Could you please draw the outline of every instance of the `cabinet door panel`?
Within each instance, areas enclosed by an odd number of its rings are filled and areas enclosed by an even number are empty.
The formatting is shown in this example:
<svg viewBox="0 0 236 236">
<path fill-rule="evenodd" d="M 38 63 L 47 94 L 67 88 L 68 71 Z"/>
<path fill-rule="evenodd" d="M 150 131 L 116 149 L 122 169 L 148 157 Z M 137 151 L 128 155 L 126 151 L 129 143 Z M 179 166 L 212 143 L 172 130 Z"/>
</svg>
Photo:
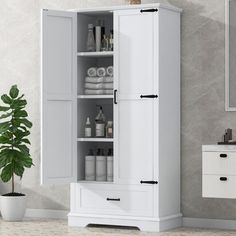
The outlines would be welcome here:
<svg viewBox="0 0 236 236">
<path fill-rule="evenodd" d="M 119 124 L 118 133 L 119 137 L 118 148 L 118 176 L 119 180 L 123 182 L 129 182 L 138 183 L 142 180 L 152 180 L 153 176 L 153 110 L 153 102 L 148 100 L 144 101 L 137 100 L 126 102 L 128 101 L 119 100 Z"/>
<path fill-rule="evenodd" d="M 119 94 L 136 94 L 149 93 L 153 91 L 153 18 L 152 14 L 145 14 L 141 15 L 140 11 L 136 10 L 131 13 L 128 12 L 118 16 L 119 26 L 118 32 L 119 32 L 118 40 L 119 54 Z"/>
<path fill-rule="evenodd" d="M 64 12 L 47 10 L 43 10 L 42 15 L 42 122 L 41 129 L 42 133 L 41 168 L 41 183 L 46 184 L 69 183 L 76 180 L 77 176 L 76 171 L 77 167 L 76 156 L 76 50 L 76 13 Z"/>
<path fill-rule="evenodd" d="M 115 156 L 117 181 L 120 183 L 140 184 L 141 180 L 149 181 L 154 179 L 154 158 L 156 155 L 156 148 L 154 145 L 156 141 L 158 132 L 157 128 L 158 120 L 158 99 L 148 98 L 141 99 L 140 95 L 149 95 L 158 94 L 157 78 L 156 77 L 158 65 L 154 51 L 157 43 L 154 36 L 154 20 L 156 19 L 152 13 L 140 13 L 139 9 L 115 12 L 114 30 L 115 34 L 115 55 L 114 59 L 115 65 L 115 82 L 114 86 L 117 91 L 117 105 L 115 105 Z"/>
</svg>

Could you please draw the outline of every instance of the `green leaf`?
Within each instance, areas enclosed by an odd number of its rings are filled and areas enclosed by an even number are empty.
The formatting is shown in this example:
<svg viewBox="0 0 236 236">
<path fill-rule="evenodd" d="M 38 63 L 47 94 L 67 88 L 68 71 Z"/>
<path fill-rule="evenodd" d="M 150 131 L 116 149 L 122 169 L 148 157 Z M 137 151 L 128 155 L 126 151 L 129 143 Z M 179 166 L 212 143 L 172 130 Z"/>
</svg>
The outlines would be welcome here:
<svg viewBox="0 0 236 236">
<path fill-rule="evenodd" d="M 0 119 L 4 119 L 11 116 L 12 114 L 12 112 L 8 112 L 10 113 L 6 113 L 1 116 L 0 115 Z"/>
<path fill-rule="evenodd" d="M 25 145 L 17 145 L 17 147 L 23 154 L 28 155 L 29 155 L 29 148 Z"/>
<path fill-rule="evenodd" d="M 17 121 L 18 121 L 26 126 L 26 127 L 31 128 L 32 126 L 32 124 L 29 120 L 25 119 L 17 119 Z"/>
<path fill-rule="evenodd" d="M 8 120 L 7 122 L 4 122 L 0 123 L 0 134 L 4 132 L 5 132 L 10 128 L 11 124 Z"/>
<path fill-rule="evenodd" d="M 11 108 L 9 107 L 0 106 L 0 111 L 7 111 Z"/>
<path fill-rule="evenodd" d="M 2 101 L 6 104 L 11 104 L 12 103 L 12 99 L 6 94 L 5 94 L 1 96 Z"/>
<path fill-rule="evenodd" d="M 0 144 L 12 144 L 12 141 L 9 139 L 5 137 L 1 136 L 0 137 Z"/>
<path fill-rule="evenodd" d="M 22 132 L 21 130 L 17 130 L 14 134 L 18 139 L 20 139 L 29 135 L 30 135 L 30 132 L 28 131 Z"/>
<path fill-rule="evenodd" d="M 16 110 L 14 113 L 14 117 L 20 118 L 23 117 L 27 117 L 28 115 L 26 111 L 24 110 Z"/>
<path fill-rule="evenodd" d="M 22 165 L 27 168 L 31 168 L 32 164 L 33 166 L 32 158 L 29 156 L 25 156 L 19 159 Z"/>
<path fill-rule="evenodd" d="M 31 144 L 29 140 L 27 139 L 22 139 L 21 142 L 29 144 Z"/>
<path fill-rule="evenodd" d="M 3 182 L 8 182 L 11 178 L 13 174 L 13 164 L 11 163 L 9 164 L 2 169 L 1 178 Z"/>
<path fill-rule="evenodd" d="M 11 132 L 7 131 L 3 133 L 2 132 L 2 136 L 9 139 L 12 139 L 13 135 Z"/>
<path fill-rule="evenodd" d="M 19 89 L 18 91 L 17 85 L 13 85 L 10 90 L 10 93 L 9 93 L 12 99 L 13 98 L 14 99 L 15 97 L 16 99 L 19 93 Z"/>
<path fill-rule="evenodd" d="M 21 177 L 22 178 L 24 171 L 24 167 L 16 163 L 15 162 L 14 168 L 14 172 L 16 175 Z"/>
<path fill-rule="evenodd" d="M 11 105 L 11 108 L 14 109 L 19 109 L 24 108 L 27 103 L 27 101 L 25 100 L 14 100 Z"/>
</svg>

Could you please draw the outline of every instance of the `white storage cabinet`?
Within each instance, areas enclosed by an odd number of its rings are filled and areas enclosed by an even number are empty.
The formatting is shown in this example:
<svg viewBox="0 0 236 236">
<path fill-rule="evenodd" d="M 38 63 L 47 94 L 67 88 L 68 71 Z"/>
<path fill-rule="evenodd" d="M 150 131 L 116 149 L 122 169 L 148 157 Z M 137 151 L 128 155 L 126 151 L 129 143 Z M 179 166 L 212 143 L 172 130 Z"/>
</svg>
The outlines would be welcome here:
<svg viewBox="0 0 236 236">
<path fill-rule="evenodd" d="M 202 196 L 208 198 L 223 198 L 236 199 L 236 191 L 235 187 L 236 183 L 236 145 L 203 145 L 202 148 Z"/>
<path fill-rule="evenodd" d="M 180 16 L 181 10 L 173 6 L 158 4 L 141 5 L 67 11 L 42 10 L 42 17 L 42 169 L 41 180 L 42 184 L 52 184 L 71 183 L 71 206 L 68 218 L 70 226 L 85 226 L 89 224 L 107 224 L 112 225 L 135 226 L 142 230 L 153 231 L 159 231 L 176 227 L 181 225 L 180 201 Z M 114 182 L 107 182 L 85 181 L 85 156 L 91 148 L 99 148 L 114 148 Z M 84 95 L 84 81 L 87 70 L 90 66 L 109 66 L 114 65 L 114 95 Z M 104 20 L 106 29 L 114 29 L 114 52 L 86 52 L 87 27 L 89 23 L 94 23 L 99 19 Z M 94 118 L 97 112 L 96 105 L 102 105 L 108 120 L 113 120 L 114 126 L 114 138 L 84 138 L 84 127 L 87 117 Z"/>
</svg>

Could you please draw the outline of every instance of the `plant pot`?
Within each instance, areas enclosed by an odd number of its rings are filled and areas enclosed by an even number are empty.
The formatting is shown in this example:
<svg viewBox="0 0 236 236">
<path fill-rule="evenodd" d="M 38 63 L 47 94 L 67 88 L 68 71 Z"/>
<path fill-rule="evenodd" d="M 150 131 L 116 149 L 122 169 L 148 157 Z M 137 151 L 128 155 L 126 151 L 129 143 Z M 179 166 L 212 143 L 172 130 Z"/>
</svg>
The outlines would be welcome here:
<svg viewBox="0 0 236 236">
<path fill-rule="evenodd" d="M 25 195 L 13 196 L 6 196 L 2 195 L 4 196 L 0 196 L 0 205 L 1 213 L 3 220 L 8 221 L 21 221 L 23 218 L 25 214 L 26 206 L 26 197 Z"/>
</svg>

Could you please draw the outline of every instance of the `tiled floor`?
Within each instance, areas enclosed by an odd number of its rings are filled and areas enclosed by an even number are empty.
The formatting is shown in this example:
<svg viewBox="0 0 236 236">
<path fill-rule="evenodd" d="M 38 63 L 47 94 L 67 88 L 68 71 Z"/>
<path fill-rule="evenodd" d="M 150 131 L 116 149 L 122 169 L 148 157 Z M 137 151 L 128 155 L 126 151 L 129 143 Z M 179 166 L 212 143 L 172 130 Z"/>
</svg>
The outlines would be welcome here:
<svg viewBox="0 0 236 236">
<path fill-rule="evenodd" d="M 0 236 L 125 236 L 129 235 L 140 236 L 198 236 L 236 236 L 236 231 L 230 231 L 208 230 L 201 229 L 181 228 L 170 231 L 159 233 L 153 233 L 141 232 L 137 230 L 133 229 L 110 228 L 96 227 L 80 228 L 76 228 L 68 227 L 66 221 L 62 220 L 34 220 L 28 219 L 22 222 L 5 222 L 0 219 Z"/>
</svg>

